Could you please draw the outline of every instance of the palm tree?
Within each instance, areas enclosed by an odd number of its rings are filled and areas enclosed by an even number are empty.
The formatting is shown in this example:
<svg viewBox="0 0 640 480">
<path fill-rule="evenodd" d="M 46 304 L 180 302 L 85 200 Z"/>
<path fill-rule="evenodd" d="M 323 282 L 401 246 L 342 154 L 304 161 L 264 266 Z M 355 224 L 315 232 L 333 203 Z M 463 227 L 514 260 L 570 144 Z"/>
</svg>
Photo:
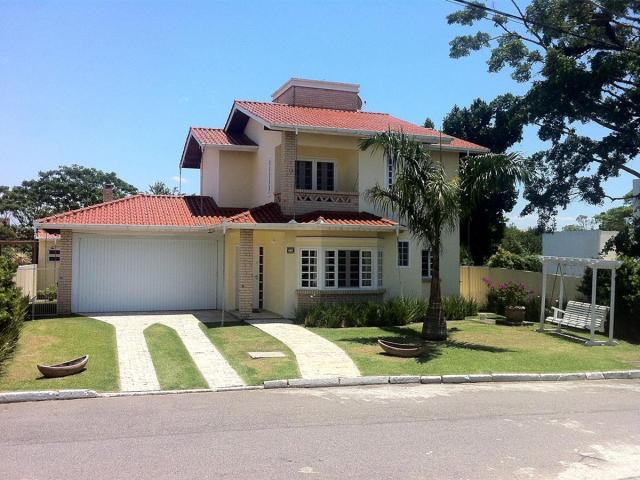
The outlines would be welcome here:
<svg viewBox="0 0 640 480">
<path fill-rule="evenodd" d="M 460 210 L 460 186 L 457 178 L 448 179 L 441 163 L 433 161 L 422 143 L 413 140 L 402 132 L 397 133 L 390 131 L 362 140 L 361 149 L 382 149 L 388 161 L 395 165 L 395 177 L 392 185 L 387 189 L 377 184 L 365 193 L 372 203 L 387 212 L 392 212 L 398 216 L 401 223 L 408 227 L 412 235 L 432 250 L 432 276 L 428 310 L 423 323 L 422 337 L 431 340 L 444 340 L 447 336 L 446 322 L 443 315 L 441 301 L 440 270 L 441 236 L 443 232 L 454 230 L 458 221 Z"/>
<path fill-rule="evenodd" d="M 461 198 L 462 188 L 458 177 L 448 178 L 441 162 L 433 160 L 423 144 L 400 132 L 389 131 L 361 140 L 360 149 L 382 149 L 387 160 L 395 166 L 394 182 L 386 189 L 378 184 L 366 191 L 367 198 L 375 205 L 386 212 L 392 212 L 398 216 L 400 222 L 409 228 L 412 235 L 424 245 L 429 245 L 432 251 L 432 275 L 428 311 L 423 322 L 422 337 L 428 340 L 440 341 L 447 339 L 447 327 L 442 308 L 440 269 L 441 239 L 443 233 L 452 231 L 456 228 L 462 211 Z M 485 188 L 493 188 L 513 167 L 516 157 L 501 155 L 493 155 L 484 159 L 491 159 L 491 168 L 475 162 L 466 162 L 465 188 L 480 195 Z"/>
</svg>

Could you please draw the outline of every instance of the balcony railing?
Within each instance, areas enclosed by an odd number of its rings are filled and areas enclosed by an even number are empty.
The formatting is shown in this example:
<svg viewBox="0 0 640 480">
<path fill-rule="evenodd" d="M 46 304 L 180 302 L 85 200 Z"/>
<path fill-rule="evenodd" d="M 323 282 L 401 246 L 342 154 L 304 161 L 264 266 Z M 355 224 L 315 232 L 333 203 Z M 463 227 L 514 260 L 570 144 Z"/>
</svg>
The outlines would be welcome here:
<svg viewBox="0 0 640 480">
<path fill-rule="evenodd" d="M 359 192 L 344 192 L 326 191 L 297 189 L 295 192 L 295 211 L 300 214 L 320 210 L 343 211 L 358 211 L 359 207 Z"/>
</svg>

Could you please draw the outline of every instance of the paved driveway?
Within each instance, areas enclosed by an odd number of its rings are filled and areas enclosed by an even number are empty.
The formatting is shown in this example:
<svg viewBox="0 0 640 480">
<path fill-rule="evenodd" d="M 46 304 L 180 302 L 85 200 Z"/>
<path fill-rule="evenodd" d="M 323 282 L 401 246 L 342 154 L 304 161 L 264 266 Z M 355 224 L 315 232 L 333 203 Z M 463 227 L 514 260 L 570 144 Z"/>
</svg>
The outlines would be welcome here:
<svg viewBox="0 0 640 480">
<path fill-rule="evenodd" d="M 206 312 L 182 312 L 162 313 L 146 312 L 106 314 L 85 314 L 95 319 L 114 325 L 116 332 L 120 378 L 120 388 L 124 391 L 147 391 L 160 389 L 156 374 L 143 332 L 149 325 L 162 324 L 175 330 L 181 339 L 210 388 L 215 388 L 244 385 L 243 381 L 215 347 L 200 328 L 200 323 L 219 321 L 220 312 L 214 311 Z"/>
</svg>

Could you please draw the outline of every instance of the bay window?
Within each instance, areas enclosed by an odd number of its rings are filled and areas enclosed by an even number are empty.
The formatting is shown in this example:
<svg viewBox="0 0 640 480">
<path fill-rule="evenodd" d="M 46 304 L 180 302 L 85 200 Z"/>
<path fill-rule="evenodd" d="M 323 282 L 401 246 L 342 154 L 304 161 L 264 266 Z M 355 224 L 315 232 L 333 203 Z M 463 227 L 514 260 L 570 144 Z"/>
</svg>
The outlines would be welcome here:
<svg viewBox="0 0 640 480">
<path fill-rule="evenodd" d="M 345 249 L 330 248 L 321 250 L 309 249 L 300 249 L 300 288 L 353 289 L 381 287 L 381 257 L 380 253 L 370 249 Z"/>
</svg>

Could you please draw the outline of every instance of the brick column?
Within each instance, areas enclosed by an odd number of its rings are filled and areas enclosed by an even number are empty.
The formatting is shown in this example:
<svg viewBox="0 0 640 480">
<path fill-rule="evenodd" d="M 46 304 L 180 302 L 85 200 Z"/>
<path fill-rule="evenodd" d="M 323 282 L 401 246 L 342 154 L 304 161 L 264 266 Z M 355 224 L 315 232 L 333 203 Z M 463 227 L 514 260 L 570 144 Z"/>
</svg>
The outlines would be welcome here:
<svg viewBox="0 0 640 480">
<path fill-rule="evenodd" d="M 242 229 L 240 232 L 240 239 L 238 252 L 239 256 L 239 290 L 238 294 L 239 302 L 238 309 L 241 318 L 251 318 L 253 307 L 253 291 L 254 283 L 253 260 L 253 230 L 248 230 Z"/>
<path fill-rule="evenodd" d="M 61 238 L 58 244 L 60 251 L 60 259 L 58 269 L 57 296 L 57 310 L 59 315 L 67 315 L 71 313 L 72 279 L 72 230 L 61 230 Z"/>
<path fill-rule="evenodd" d="M 295 163 L 297 156 L 297 149 L 296 136 L 295 132 L 283 131 L 281 145 L 281 171 L 279 172 L 280 180 L 280 204 L 282 211 L 286 215 L 293 215 L 295 206 Z"/>
</svg>

